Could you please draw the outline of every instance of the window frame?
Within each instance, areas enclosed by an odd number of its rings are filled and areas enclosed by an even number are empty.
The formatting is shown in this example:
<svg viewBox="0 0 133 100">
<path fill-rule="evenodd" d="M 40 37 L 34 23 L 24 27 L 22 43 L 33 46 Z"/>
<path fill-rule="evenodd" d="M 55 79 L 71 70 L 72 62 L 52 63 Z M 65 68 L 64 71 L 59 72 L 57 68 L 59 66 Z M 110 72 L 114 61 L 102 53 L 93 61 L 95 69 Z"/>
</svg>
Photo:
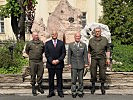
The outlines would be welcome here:
<svg viewBox="0 0 133 100">
<path fill-rule="evenodd" d="M 87 17 L 86 19 L 87 12 L 82 12 L 81 20 L 82 24 L 82 28 L 84 28 L 87 23 Z"/>
<path fill-rule="evenodd" d="M 0 16 L 0 34 L 4 34 L 5 33 L 5 28 L 4 25 L 5 23 L 4 23 L 4 17 L 2 17 Z M 2 24 L 3 23 L 3 25 Z M 2 27 L 3 26 L 3 27 Z M 2 31 L 3 30 L 3 31 Z"/>
</svg>

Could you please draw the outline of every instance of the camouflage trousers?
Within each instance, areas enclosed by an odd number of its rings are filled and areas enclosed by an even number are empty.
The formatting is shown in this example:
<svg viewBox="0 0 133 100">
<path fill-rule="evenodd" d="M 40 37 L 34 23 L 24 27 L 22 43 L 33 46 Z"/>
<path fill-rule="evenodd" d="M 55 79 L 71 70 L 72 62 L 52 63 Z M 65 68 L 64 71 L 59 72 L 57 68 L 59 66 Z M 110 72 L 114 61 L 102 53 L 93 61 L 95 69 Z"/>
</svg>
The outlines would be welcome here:
<svg viewBox="0 0 133 100">
<path fill-rule="evenodd" d="M 31 76 L 31 83 L 33 86 L 36 82 L 36 75 L 37 77 L 37 83 L 40 84 L 42 83 L 42 79 L 44 71 L 43 62 L 39 62 L 29 61 L 29 67 L 26 67 L 25 72 L 22 74 L 23 82 L 25 81 L 25 77 L 30 76 Z"/>
<path fill-rule="evenodd" d="M 92 58 L 91 61 L 90 71 L 91 75 L 91 82 L 93 83 L 97 82 L 97 69 L 99 66 L 99 79 L 101 83 L 105 83 L 106 77 L 106 59 L 104 58 L 96 59 Z"/>
</svg>

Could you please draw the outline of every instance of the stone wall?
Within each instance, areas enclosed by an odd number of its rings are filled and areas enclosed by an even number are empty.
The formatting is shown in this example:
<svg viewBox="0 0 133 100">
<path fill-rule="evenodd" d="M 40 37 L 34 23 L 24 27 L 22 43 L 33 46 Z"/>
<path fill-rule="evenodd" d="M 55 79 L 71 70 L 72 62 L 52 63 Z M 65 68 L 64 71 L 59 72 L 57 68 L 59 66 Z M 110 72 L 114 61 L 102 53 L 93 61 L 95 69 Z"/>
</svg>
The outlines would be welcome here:
<svg viewBox="0 0 133 100">
<path fill-rule="evenodd" d="M 107 73 L 107 77 L 108 83 L 121 83 L 119 84 L 124 83 L 132 83 L 133 85 L 133 72 L 107 72 L 106 75 Z M 3 75 L 5 74 L 0 74 L 0 83 L 7 82 L 21 82 L 22 81 L 21 76 L 21 74 L 7 74 Z"/>
<path fill-rule="evenodd" d="M 110 87 L 119 88 L 120 89 L 124 88 L 128 89 L 129 88 L 133 88 L 133 72 L 107 72 L 107 81 Z"/>
<path fill-rule="evenodd" d="M 58 38 L 61 40 L 65 41 L 67 43 L 74 42 L 74 34 L 80 31 L 82 26 L 81 23 L 81 18 L 82 14 L 80 10 L 72 7 L 67 0 L 61 0 L 55 9 L 54 12 L 52 12 L 48 19 L 47 26 L 47 32 L 51 34 L 53 30 L 54 30 L 58 32 Z"/>
</svg>

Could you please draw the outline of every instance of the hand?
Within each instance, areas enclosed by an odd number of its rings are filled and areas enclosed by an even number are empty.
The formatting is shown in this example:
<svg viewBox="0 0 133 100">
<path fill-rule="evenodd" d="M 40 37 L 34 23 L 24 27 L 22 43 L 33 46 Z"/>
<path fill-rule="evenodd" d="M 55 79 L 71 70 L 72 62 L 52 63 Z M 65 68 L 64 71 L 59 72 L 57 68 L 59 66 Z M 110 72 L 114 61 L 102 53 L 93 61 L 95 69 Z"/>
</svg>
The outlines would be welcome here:
<svg viewBox="0 0 133 100">
<path fill-rule="evenodd" d="M 56 62 L 57 65 L 59 62 L 59 60 L 55 60 Z"/>
<path fill-rule="evenodd" d="M 88 63 L 88 67 L 92 66 L 91 65 L 91 61 L 89 59 Z"/>
<path fill-rule="evenodd" d="M 106 63 L 109 67 L 110 63 L 110 59 L 106 59 Z"/>
<path fill-rule="evenodd" d="M 86 63 L 84 66 L 85 68 L 89 66 L 87 65 Z"/>
<path fill-rule="evenodd" d="M 59 60 L 54 60 L 53 59 L 52 64 L 57 65 L 59 62 Z"/>
<path fill-rule="evenodd" d="M 73 68 L 71 66 L 71 64 L 68 65 L 69 69 Z"/>
<path fill-rule="evenodd" d="M 54 65 L 56 65 L 56 60 L 53 60 L 52 63 Z"/>
</svg>

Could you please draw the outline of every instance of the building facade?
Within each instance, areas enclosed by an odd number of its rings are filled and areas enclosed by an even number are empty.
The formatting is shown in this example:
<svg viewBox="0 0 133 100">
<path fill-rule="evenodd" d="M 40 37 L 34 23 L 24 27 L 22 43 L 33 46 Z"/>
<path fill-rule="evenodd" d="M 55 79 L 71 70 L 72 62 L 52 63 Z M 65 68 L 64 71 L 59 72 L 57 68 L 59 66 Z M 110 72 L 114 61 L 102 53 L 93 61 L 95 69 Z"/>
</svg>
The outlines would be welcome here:
<svg viewBox="0 0 133 100">
<path fill-rule="evenodd" d="M 101 0 L 67 0 L 70 4 L 72 7 L 80 9 L 81 13 L 82 11 L 83 17 L 82 15 L 82 20 L 84 24 L 84 25 L 88 23 L 98 22 L 99 17 L 102 16 L 102 6 L 100 4 Z M 47 27 L 47 21 L 50 14 L 54 11 L 55 7 L 59 4 L 60 0 L 37 0 L 38 2 L 38 3 L 36 7 L 35 21 L 36 20 L 37 20 L 41 18 L 43 18 L 44 23 Z M 11 25 L 11 23 L 10 18 L 2 18 L 0 15 L 0 40 L 15 39 L 15 37 L 12 30 Z M 6 0 L 0 0 L 0 5 L 2 5 L 6 4 Z M 26 38 L 27 40 L 31 39 L 31 38 L 30 34 L 26 34 Z"/>
</svg>

